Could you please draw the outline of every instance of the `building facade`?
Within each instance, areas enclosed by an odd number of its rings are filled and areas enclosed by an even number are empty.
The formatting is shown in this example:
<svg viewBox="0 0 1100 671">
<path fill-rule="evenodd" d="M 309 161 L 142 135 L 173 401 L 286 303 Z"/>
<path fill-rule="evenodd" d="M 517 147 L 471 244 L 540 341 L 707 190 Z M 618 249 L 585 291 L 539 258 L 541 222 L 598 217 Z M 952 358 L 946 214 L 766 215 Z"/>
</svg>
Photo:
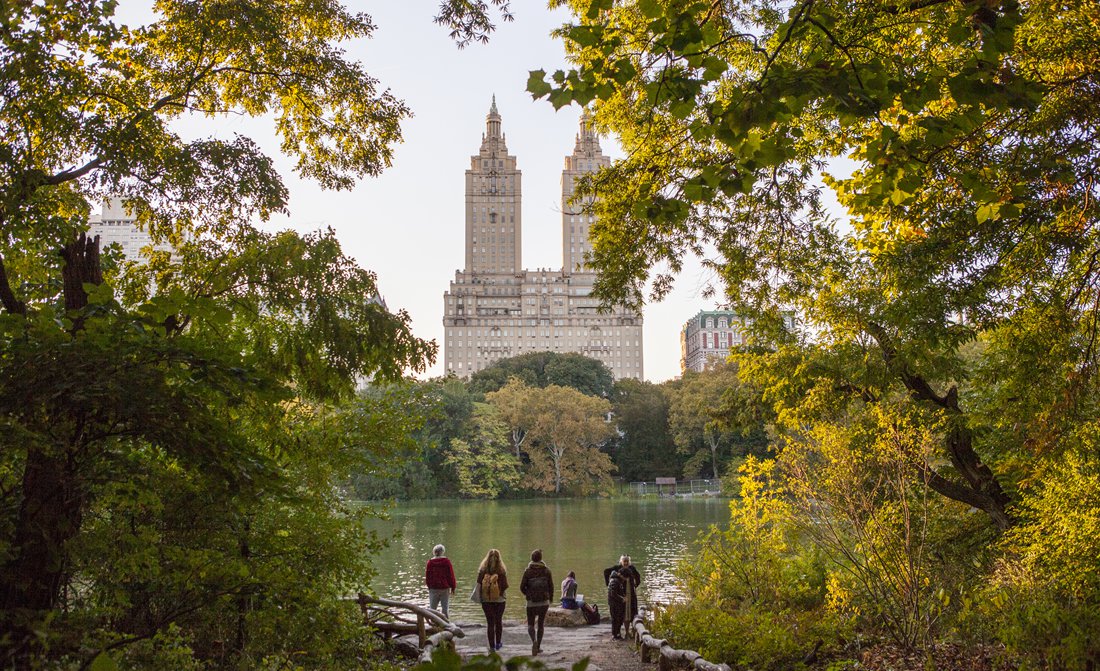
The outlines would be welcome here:
<svg viewBox="0 0 1100 671">
<path fill-rule="evenodd" d="M 562 220 L 563 264 L 561 269 L 523 270 L 521 256 L 521 174 L 515 157 L 508 154 L 494 98 L 487 120 L 479 154 L 471 157 L 471 167 L 466 172 L 466 232 L 465 269 L 457 271 L 444 298 L 444 363 L 446 371 L 465 378 L 503 358 L 541 351 L 578 353 L 604 362 L 616 378 L 642 379 L 642 315 L 622 308 L 600 314 L 599 302 L 590 295 L 597 276 L 584 267 L 583 254 L 591 248 L 588 233 L 592 218 L 582 205 L 569 204 L 577 179 L 610 164 L 586 115 L 582 119 L 572 155 L 566 157 L 562 178 Z"/>
<path fill-rule="evenodd" d="M 100 217 L 91 216 L 89 220 L 89 237 L 100 236 L 100 250 L 111 244 L 118 244 L 127 260 L 138 261 L 142 259 L 141 250 L 152 244 L 151 236 L 136 225 L 136 218 L 128 213 L 119 198 L 112 198 L 104 202 Z M 167 246 L 160 246 L 159 249 L 167 249 Z"/>
<path fill-rule="evenodd" d="M 685 323 L 681 332 L 681 372 L 693 371 L 701 372 L 710 364 L 721 363 L 728 357 L 732 348 L 744 343 L 742 329 L 744 322 L 734 311 L 701 311 Z"/>
</svg>

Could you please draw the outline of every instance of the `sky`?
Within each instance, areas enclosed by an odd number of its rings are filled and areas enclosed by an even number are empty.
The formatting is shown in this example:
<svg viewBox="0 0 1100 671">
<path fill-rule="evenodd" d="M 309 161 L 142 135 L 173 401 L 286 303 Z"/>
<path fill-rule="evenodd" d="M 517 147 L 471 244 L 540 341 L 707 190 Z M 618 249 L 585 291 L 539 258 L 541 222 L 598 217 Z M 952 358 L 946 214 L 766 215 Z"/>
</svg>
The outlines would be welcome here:
<svg viewBox="0 0 1100 671">
<path fill-rule="evenodd" d="M 523 267 L 528 268 L 561 268 L 560 178 L 565 156 L 572 152 L 581 109 L 574 106 L 555 112 L 546 99 L 534 101 L 525 90 L 529 70 L 565 68 L 563 50 L 549 32 L 568 20 L 566 12 L 547 10 L 544 3 L 527 0 L 512 2 L 515 22 L 499 23 L 488 44 L 474 44 L 459 50 L 444 28 L 431 22 L 438 9 L 438 0 L 346 0 L 349 9 L 368 13 L 377 27 L 372 39 L 344 44 L 350 58 L 361 61 L 368 72 L 411 108 L 414 116 L 402 125 L 403 143 L 396 147 L 392 166 L 379 177 L 365 178 L 352 191 L 324 191 L 311 182 L 295 179 L 289 159 L 275 158 L 290 191 L 289 216 L 275 216 L 265 227 L 306 231 L 326 226 L 335 230 L 345 252 L 378 275 L 379 288 L 390 309 L 408 311 L 415 335 L 438 342 L 440 355 L 424 377 L 443 375 L 443 294 L 464 262 L 464 173 L 479 147 L 490 102 L 495 95 L 509 152 L 516 156 L 523 175 Z M 715 301 L 700 297 L 709 276 L 695 262 L 686 264 L 673 293 L 663 301 L 644 308 L 644 377 L 656 383 L 679 376 L 679 335 L 682 325 L 700 309 L 714 309 Z M 271 154 L 277 154 L 278 142 L 268 125 L 254 119 L 237 118 L 218 121 L 217 134 L 240 132 L 257 140 Z M 605 154 L 621 155 L 612 138 L 602 139 Z M 200 124 L 192 130 L 198 135 L 211 130 Z"/>
</svg>

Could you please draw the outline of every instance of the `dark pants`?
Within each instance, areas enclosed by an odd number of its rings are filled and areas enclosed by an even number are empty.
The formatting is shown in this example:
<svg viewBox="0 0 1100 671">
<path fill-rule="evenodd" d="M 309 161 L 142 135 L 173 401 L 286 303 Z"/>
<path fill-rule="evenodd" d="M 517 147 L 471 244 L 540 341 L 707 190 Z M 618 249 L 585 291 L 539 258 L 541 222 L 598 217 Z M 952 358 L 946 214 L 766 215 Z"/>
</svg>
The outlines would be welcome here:
<svg viewBox="0 0 1100 671">
<path fill-rule="evenodd" d="M 545 618 L 550 605 L 542 605 L 544 606 L 527 607 L 527 622 L 529 635 L 532 641 L 537 646 L 541 646 L 541 641 L 543 637 Z"/>
<path fill-rule="evenodd" d="M 610 591 L 608 594 L 608 602 L 610 610 L 612 631 L 614 636 L 620 636 L 626 613 L 626 604 L 623 596 Z"/>
<path fill-rule="evenodd" d="M 486 618 L 487 624 L 487 633 L 488 643 L 490 647 L 495 647 L 501 645 L 503 615 L 505 611 L 506 602 L 482 602 L 482 608 Z"/>
</svg>

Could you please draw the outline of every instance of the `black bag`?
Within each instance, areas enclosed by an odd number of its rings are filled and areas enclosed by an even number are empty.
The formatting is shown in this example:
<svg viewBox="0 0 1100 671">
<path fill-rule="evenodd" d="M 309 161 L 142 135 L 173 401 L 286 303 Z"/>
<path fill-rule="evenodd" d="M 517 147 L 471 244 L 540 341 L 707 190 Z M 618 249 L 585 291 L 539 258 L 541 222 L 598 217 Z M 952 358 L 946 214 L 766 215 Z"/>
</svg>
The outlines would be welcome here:
<svg viewBox="0 0 1100 671">
<path fill-rule="evenodd" d="M 529 578 L 527 584 L 527 599 L 532 602 L 546 601 L 550 599 L 551 592 L 548 578 L 544 575 L 536 575 Z"/>
<path fill-rule="evenodd" d="M 597 604 L 581 603 L 581 610 L 587 624 L 599 624 L 601 619 Z"/>
<path fill-rule="evenodd" d="M 626 592 L 626 577 L 616 570 L 611 573 L 608 584 L 608 588 L 609 594 L 613 594 L 620 597 L 625 596 Z"/>
</svg>

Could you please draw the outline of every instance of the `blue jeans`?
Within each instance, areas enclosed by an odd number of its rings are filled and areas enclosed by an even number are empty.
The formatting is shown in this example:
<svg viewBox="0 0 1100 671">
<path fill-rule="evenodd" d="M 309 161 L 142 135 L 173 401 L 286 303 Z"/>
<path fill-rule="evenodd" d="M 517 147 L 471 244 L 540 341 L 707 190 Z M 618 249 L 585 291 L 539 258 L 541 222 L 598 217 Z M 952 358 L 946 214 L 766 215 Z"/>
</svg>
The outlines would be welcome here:
<svg viewBox="0 0 1100 671">
<path fill-rule="evenodd" d="M 450 590 L 449 588 L 437 589 L 429 588 L 429 594 L 430 608 L 434 610 L 439 610 L 445 617 L 449 617 L 448 613 Z"/>
</svg>

